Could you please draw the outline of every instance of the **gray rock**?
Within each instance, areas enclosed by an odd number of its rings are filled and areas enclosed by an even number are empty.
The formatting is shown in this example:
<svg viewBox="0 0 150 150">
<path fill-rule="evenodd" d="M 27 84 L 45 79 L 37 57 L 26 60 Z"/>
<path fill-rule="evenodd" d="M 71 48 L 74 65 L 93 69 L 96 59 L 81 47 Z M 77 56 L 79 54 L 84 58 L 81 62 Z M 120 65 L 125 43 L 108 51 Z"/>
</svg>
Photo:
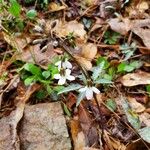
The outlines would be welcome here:
<svg viewBox="0 0 150 150">
<path fill-rule="evenodd" d="M 71 143 L 69 137 L 68 130 L 67 132 L 66 122 L 63 113 L 60 103 L 56 102 L 58 103 L 47 103 L 34 105 L 30 106 L 26 106 L 23 119 L 21 123 L 21 131 L 19 137 L 20 135 L 21 145 L 21 150 L 70 150 L 71 148 Z"/>
</svg>

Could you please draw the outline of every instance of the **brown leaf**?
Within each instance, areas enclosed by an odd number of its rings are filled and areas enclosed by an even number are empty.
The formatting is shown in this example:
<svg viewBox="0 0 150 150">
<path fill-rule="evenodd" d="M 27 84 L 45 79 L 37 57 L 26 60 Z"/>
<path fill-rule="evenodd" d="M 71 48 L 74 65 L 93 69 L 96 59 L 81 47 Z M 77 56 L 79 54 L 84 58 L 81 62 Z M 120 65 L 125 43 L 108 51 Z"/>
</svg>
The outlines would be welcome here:
<svg viewBox="0 0 150 150">
<path fill-rule="evenodd" d="M 146 126 L 150 127 L 150 114 L 146 112 L 145 112 L 139 115 L 139 117 L 140 121 L 144 123 Z"/>
<path fill-rule="evenodd" d="M 89 114 L 85 108 L 84 108 L 82 104 L 80 104 L 79 107 L 79 118 L 80 124 L 82 128 L 82 130 L 85 136 L 86 146 L 89 146 L 98 144 L 98 137 L 99 139 L 98 135 L 97 130 L 93 123 L 92 119 L 90 118 Z"/>
<path fill-rule="evenodd" d="M 47 65 L 50 61 L 51 63 L 51 58 L 52 58 L 57 55 L 54 51 L 53 45 L 50 43 L 49 43 L 45 51 L 43 53 L 40 48 L 40 44 L 32 45 L 27 48 L 27 50 L 25 50 L 21 53 L 17 55 L 17 59 L 20 60 L 27 62 L 40 64 L 41 65 Z"/>
<path fill-rule="evenodd" d="M 140 71 L 136 73 L 130 73 L 123 76 L 120 81 L 121 81 L 121 83 L 125 86 L 131 87 L 129 86 L 143 85 L 150 84 L 150 73 L 145 72 L 141 71 Z"/>
<path fill-rule="evenodd" d="M 108 22 L 112 30 L 113 30 L 120 33 L 120 34 L 125 35 L 126 35 L 130 30 L 136 34 L 142 39 L 144 44 L 149 48 L 150 48 L 150 41 L 149 43 L 150 35 L 150 19 L 138 20 L 130 20 L 127 18 L 122 18 L 122 20 L 120 20 L 117 18 L 113 19 L 112 19 Z"/>
<path fill-rule="evenodd" d="M 73 34 L 78 40 L 79 41 L 83 42 L 86 41 L 87 35 L 85 29 L 84 31 L 84 27 L 83 24 L 76 22 L 78 21 L 63 22 L 59 21 L 57 25 L 54 30 L 58 35 L 58 36 L 63 37 L 67 36 L 68 35 L 70 34 L 68 33 L 73 33 Z"/>
<path fill-rule="evenodd" d="M 49 6 L 48 4 L 48 9 L 49 11 L 47 12 L 54 12 L 62 10 L 66 8 L 65 6 L 61 6 L 58 4 L 54 2 L 50 2 Z"/>
<path fill-rule="evenodd" d="M 149 48 L 150 48 L 150 41 L 149 43 L 150 35 L 150 29 L 136 28 L 131 30 L 142 39 L 145 46 Z"/>
<path fill-rule="evenodd" d="M 128 100 L 131 107 L 136 113 L 140 113 L 144 111 L 145 109 L 145 107 L 143 105 L 136 101 L 136 99 L 132 97 L 128 97 Z"/>
<path fill-rule="evenodd" d="M 81 65 L 82 66 L 86 68 L 87 70 L 91 70 L 92 66 L 92 62 L 91 64 L 92 58 L 93 60 L 97 53 L 97 46 L 95 44 L 91 43 L 85 43 L 87 44 L 83 44 L 81 47 L 82 51 L 81 49 L 81 54 L 79 55 L 75 55 L 75 57 L 77 60 Z"/>
</svg>

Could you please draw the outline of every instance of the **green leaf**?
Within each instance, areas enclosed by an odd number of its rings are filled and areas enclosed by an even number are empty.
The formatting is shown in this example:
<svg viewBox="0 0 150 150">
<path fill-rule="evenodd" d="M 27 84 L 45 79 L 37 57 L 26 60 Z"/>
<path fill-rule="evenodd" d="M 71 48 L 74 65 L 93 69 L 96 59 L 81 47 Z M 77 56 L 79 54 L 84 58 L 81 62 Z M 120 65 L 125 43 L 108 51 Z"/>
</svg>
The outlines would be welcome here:
<svg viewBox="0 0 150 150">
<path fill-rule="evenodd" d="M 85 92 L 81 92 L 81 94 L 80 92 L 77 98 L 76 108 L 77 107 L 78 107 L 80 103 L 84 98 L 85 96 Z"/>
<path fill-rule="evenodd" d="M 29 10 L 26 14 L 26 16 L 30 19 L 34 19 L 37 15 L 37 14 L 36 10 L 33 9 Z"/>
<path fill-rule="evenodd" d="M 141 125 L 141 123 L 138 116 L 130 107 L 128 103 L 125 99 L 126 98 L 123 98 L 121 99 L 122 103 L 121 101 L 123 109 L 129 122 L 136 130 L 140 129 Z"/>
<path fill-rule="evenodd" d="M 82 21 L 85 27 L 88 29 L 91 27 L 92 23 L 91 19 L 83 18 Z"/>
<path fill-rule="evenodd" d="M 100 83 L 103 84 L 110 84 L 114 83 L 110 80 L 106 79 L 99 79 L 95 81 L 95 83 L 100 84 Z"/>
<path fill-rule="evenodd" d="M 96 62 L 97 62 L 97 65 L 101 64 L 104 60 L 104 69 L 107 69 L 110 65 L 110 64 L 105 57 L 99 57 Z"/>
<path fill-rule="evenodd" d="M 50 64 L 48 65 L 48 69 L 50 72 L 53 79 L 53 76 L 59 72 L 58 69 L 58 67 L 54 66 L 56 65 Z"/>
<path fill-rule="evenodd" d="M 150 92 L 150 85 L 147 85 L 146 88 L 146 90 L 149 94 Z"/>
<path fill-rule="evenodd" d="M 27 63 L 24 65 L 24 69 L 28 71 L 34 75 L 40 75 L 41 73 L 41 69 L 33 64 L 31 63 Z"/>
<path fill-rule="evenodd" d="M 10 5 L 11 5 L 8 9 L 8 10 L 13 16 L 18 17 L 20 16 L 21 11 L 21 7 L 17 1 L 15 0 L 10 0 Z"/>
<path fill-rule="evenodd" d="M 66 93 L 72 91 L 74 91 L 82 87 L 80 84 L 71 84 L 71 85 L 66 87 L 57 93 L 59 94 Z"/>
<path fill-rule="evenodd" d="M 29 85 L 34 81 L 35 77 L 33 76 L 29 77 L 24 80 L 25 85 L 28 86 Z"/>
<path fill-rule="evenodd" d="M 105 61 L 102 61 L 98 66 L 93 69 L 92 79 L 95 80 L 99 77 L 104 67 L 105 63 Z"/>
<path fill-rule="evenodd" d="M 124 69 L 124 71 L 129 72 L 133 71 L 135 68 L 133 66 L 127 65 L 126 65 Z"/>
<path fill-rule="evenodd" d="M 134 43 L 131 43 L 131 45 L 129 45 L 126 43 L 122 45 L 121 44 L 120 50 L 121 50 L 124 55 L 125 53 L 125 56 L 124 61 L 128 60 L 134 53 L 136 49 L 137 48 L 136 43 L 132 42 Z"/>
<path fill-rule="evenodd" d="M 64 112 L 68 115 L 67 116 L 71 117 L 71 113 L 67 107 L 66 104 L 63 103 L 64 108 Z"/>
<path fill-rule="evenodd" d="M 41 91 L 36 92 L 36 98 L 40 100 L 44 99 L 47 95 L 47 92 L 43 90 L 39 90 Z"/>
<path fill-rule="evenodd" d="M 138 130 L 138 132 L 142 139 L 149 143 L 150 143 L 150 127 L 145 127 L 143 128 Z"/>
<path fill-rule="evenodd" d="M 49 84 L 46 85 L 46 89 L 49 95 L 50 94 L 51 94 L 53 90 L 52 89 Z"/>
<path fill-rule="evenodd" d="M 57 93 L 63 90 L 65 87 L 61 85 L 57 85 L 59 86 L 54 87 L 54 91 L 58 92 Z"/>
<path fill-rule="evenodd" d="M 132 61 L 130 64 L 130 66 L 134 67 L 136 69 L 140 68 L 142 66 L 142 62 L 140 61 Z"/>
<path fill-rule="evenodd" d="M 47 78 L 46 79 L 50 77 L 50 71 L 43 71 L 42 73 L 43 77 Z"/>
<path fill-rule="evenodd" d="M 109 109 L 114 112 L 116 109 L 116 104 L 114 100 L 110 99 L 108 99 L 106 103 L 106 105 L 108 108 Z"/>
</svg>

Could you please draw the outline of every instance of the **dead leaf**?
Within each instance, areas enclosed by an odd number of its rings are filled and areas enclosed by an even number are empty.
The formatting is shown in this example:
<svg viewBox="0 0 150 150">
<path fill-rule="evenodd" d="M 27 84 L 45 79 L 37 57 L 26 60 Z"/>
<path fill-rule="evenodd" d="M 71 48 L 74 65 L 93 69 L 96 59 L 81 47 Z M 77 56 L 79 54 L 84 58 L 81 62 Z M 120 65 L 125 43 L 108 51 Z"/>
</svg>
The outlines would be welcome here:
<svg viewBox="0 0 150 150">
<path fill-rule="evenodd" d="M 140 121 L 144 123 L 147 127 L 150 127 L 150 114 L 146 112 L 143 113 L 139 115 Z"/>
<path fill-rule="evenodd" d="M 105 130 L 104 131 L 105 140 L 110 150 L 115 150 L 113 149 L 120 150 L 126 150 L 126 146 L 118 140 L 110 136 L 108 132 Z"/>
<path fill-rule="evenodd" d="M 55 26 L 54 30 L 58 35 L 58 36 L 62 37 L 66 37 L 66 36 L 70 34 L 68 33 L 74 33 L 72 34 L 76 37 L 77 41 L 82 43 L 86 41 L 87 39 L 87 35 L 85 30 L 84 29 L 84 25 L 80 23 L 76 22 L 78 21 L 63 22 L 59 21 L 57 25 Z"/>
<path fill-rule="evenodd" d="M 131 87 L 129 86 L 143 85 L 150 84 L 150 73 L 145 72 L 141 71 L 140 71 L 136 73 L 130 73 L 123 76 L 120 81 L 121 81 L 121 83 L 125 86 Z"/>
<path fill-rule="evenodd" d="M 31 39 L 27 36 L 23 36 L 25 37 L 23 38 L 20 36 L 18 36 L 10 35 L 4 32 L 2 32 L 5 40 L 6 40 L 6 42 L 14 48 L 16 48 L 18 52 L 22 52 L 25 47 L 26 47 L 29 42 L 30 44 Z"/>
<path fill-rule="evenodd" d="M 144 111 L 145 109 L 145 107 L 143 105 L 136 101 L 136 99 L 132 97 L 129 97 L 127 98 L 131 107 L 136 113 L 140 113 Z"/>
<path fill-rule="evenodd" d="M 92 58 L 93 60 L 97 53 L 97 46 L 95 44 L 91 43 L 85 43 L 87 44 L 83 44 L 81 47 L 82 50 L 80 55 L 75 55 L 75 57 L 77 60 L 81 65 L 82 66 L 86 68 L 87 70 L 91 70 L 92 68 L 92 62 L 91 64 Z"/>
<path fill-rule="evenodd" d="M 137 5 L 138 10 L 142 13 L 149 9 L 149 6 L 147 1 L 140 1 L 142 2 Z"/>
<path fill-rule="evenodd" d="M 74 147 L 75 145 L 74 149 L 77 150 L 84 150 L 85 145 L 86 146 L 84 133 L 82 132 L 83 131 L 79 132 L 76 139 L 75 143 Z"/>
<path fill-rule="evenodd" d="M 114 29 L 114 31 L 119 33 L 123 35 L 126 35 L 131 28 L 132 28 L 132 24 L 130 20 L 128 18 L 124 18 L 121 20 L 117 18 L 112 18 L 114 19 L 110 19 L 110 21 L 108 23 L 110 26 L 113 31 Z"/>
<path fill-rule="evenodd" d="M 126 35 L 130 30 L 136 34 L 142 39 L 144 44 L 149 48 L 150 48 L 150 41 L 149 43 L 150 36 L 150 19 L 138 20 L 140 19 L 134 20 L 130 20 L 127 18 L 122 18 L 121 20 L 118 18 L 114 18 L 116 19 L 110 19 L 110 21 L 108 22 L 112 30 L 113 30 L 123 35 Z"/>
<path fill-rule="evenodd" d="M 79 107 L 79 121 L 83 132 L 85 136 L 86 145 L 84 146 L 89 146 L 89 147 L 93 145 L 97 145 L 99 140 L 99 135 L 98 137 L 97 129 L 94 125 L 92 120 L 89 115 L 89 114 L 85 108 L 84 108 L 82 104 L 80 104 Z"/>
<path fill-rule="evenodd" d="M 32 45 L 31 45 L 25 49 L 28 49 L 26 50 L 25 50 L 21 53 L 18 54 L 16 58 L 16 59 L 21 60 L 25 62 L 36 63 L 43 66 L 47 65 L 50 61 L 51 63 L 51 58 L 52 58 L 57 55 L 54 51 L 54 48 L 52 44 L 50 42 L 47 46 L 46 50 L 43 53 L 40 48 L 40 44 Z"/>
<path fill-rule="evenodd" d="M 150 41 L 149 43 L 150 35 L 150 28 L 148 29 L 138 28 L 133 29 L 131 30 L 142 39 L 145 46 L 149 48 L 150 48 Z"/>
<path fill-rule="evenodd" d="M 54 12 L 62 10 L 66 8 L 65 6 L 61 6 L 57 3 L 53 2 L 50 2 L 48 6 L 48 11 L 49 9 L 48 14 L 50 12 Z"/>
</svg>

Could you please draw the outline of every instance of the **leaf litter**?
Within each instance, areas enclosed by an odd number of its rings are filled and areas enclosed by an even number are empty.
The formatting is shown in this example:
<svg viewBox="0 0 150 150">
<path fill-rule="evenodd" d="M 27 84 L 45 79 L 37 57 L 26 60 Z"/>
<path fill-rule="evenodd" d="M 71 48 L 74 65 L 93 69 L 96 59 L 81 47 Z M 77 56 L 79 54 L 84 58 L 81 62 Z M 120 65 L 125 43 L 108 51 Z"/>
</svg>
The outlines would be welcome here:
<svg viewBox="0 0 150 150">
<path fill-rule="evenodd" d="M 39 103 L 48 103 L 52 105 L 57 101 L 61 101 L 62 105 L 58 110 L 53 110 L 60 112 L 63 108 L 70 135 L 69 136 L 72 141 L 74 150 L 98 149 L 107 150 L 114 150 L 137 149 L 136 144 L 140 143 L 142 149 L 149 149 L 150 139 L 150 115 L 149 106 L 150 92 L 149 88 L 150 82 L 149 66 L 150 36 L 150 25 L 149 12 L 150 2 L 143 0 L 134 2 L 126 1 L 121 1 L 117 3 L 113 0 L 106 0 L 102 2 L 91 0 L 78 1 L 74 0 L 70 1 L 35 1 L 17 1 L 15 0 L 13 4 L 11 0 L 7 2 L 2 1 L 0 5 L 0 11 L 5 13 L 0 13 L 0 73 L 0 102 L 1 106 L 0 113 L 2 127 L 0 139 L 4 139 L 4 143 L 0 144 L 0 148 L 3 149 L 8 145 L 7 149 L 20 149 L 20 141 L 26 150 L 27 146 L 26 140 L 32 142 L 32 148 L 49 149 L 40 138 L 41 146 L 34 143 L 34 136 L 28 137 L 21 136 L 23 131 L 19 130 L 20 124 L 24 128 L 24 132 L 28 132 L 34 135 L 39 133 L 39 128 L 36 132 L 31 132 L 27 122 L 21 120 L 30 112 L 26 112 L 25 108 L 34 104 L 35 110 L 43 111 L 42 109 L 47 111 L 46 105 L 43 104 L 39 110 Z M 63 78 L 63 74 L 66 70 L 64 69 L 68 69 L 70 74 L 76 80 L 65 80 L 63 85 L 58 85 L 54 78 L 57 74 Z M 65 120 L 60 117 L 55 125 L 54 131 L 57 131 L 58 124 L 63 123 L 62 127 L 67 135 L 66 129 Z M 55 64 L 60 61 L 62 63 L 68 61 L 72 66 L 68 68 L 63 68 L 63 65 L 58 68 Z M 84 91 L 81 96 L 80 90 L 84 87 L 97 89 L 101 93 L 95 94 L 90 90 Z M 42 134 L 42 139 L 48 138 L 53 134 L 43 128 L 43 132 L 49 132 L 51 135 Z M 32 63 L 30 70 L 23 67 Z M 67 145 L 70 150 L 70 144 L 61 146 L 63 150 Z M 90 95 L 91 100 L 87 100 L 86 95 Z M 58 139 L 62 141 L 63 134 Z M 35 116 L 39 113 L 35 111 Z M 41 122 L 40 117 L 37 121 Z M 29 84 L 24 84 L 28 81 Z M 35 125 L 32 130 L 35 130 Z"/>
</svg>

